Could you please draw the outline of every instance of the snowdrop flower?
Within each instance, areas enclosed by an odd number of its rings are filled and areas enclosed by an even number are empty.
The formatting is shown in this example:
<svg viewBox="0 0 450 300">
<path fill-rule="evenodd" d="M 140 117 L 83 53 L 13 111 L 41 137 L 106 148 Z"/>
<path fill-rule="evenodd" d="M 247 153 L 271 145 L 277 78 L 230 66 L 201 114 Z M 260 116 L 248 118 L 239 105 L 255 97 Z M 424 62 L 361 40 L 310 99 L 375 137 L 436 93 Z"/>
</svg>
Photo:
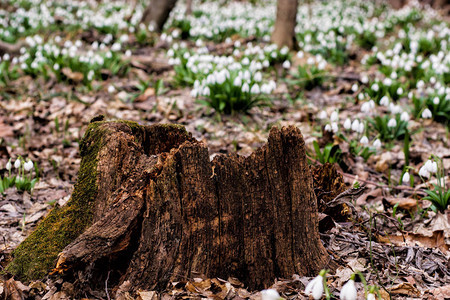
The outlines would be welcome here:
<svg viewBox="0 0 450 300">
<path fill-rule="evenodd" d="M 257 72 L 256 74 L 255 72 L 254 79 L 257 83 L 258 82 L 262 81 L 262 76 L 261 72 Z"/>
<path fill-rule="evenodd" d="M 27 170 L 27 172 L 31 170 L 32 170 L 32 169 L 34 166 L 33 162 L 30 160 L 28 160 L 28 161 L 24 163 L 24 168 L 26 172 Z"/>
<path fill-rule="evenodd" d="M 398 96 L 402 95 L 404 91 L 403 90 L 401 87 L 399 87 L 396 92 L 397 92 L 397 95 L 400 95 Z"/>
<path fill-rule="evenodd" d="M 18 157 L 14 163 L 14 166 L 17 170 L 21 165 L 21 161 Z"/>
<path fill-rule="evenodd" d="M 327 132 L 331 132 L 332 130 L 332 128 L 330 124 L 326 124 L 324 128 L 325 131 Z"/>
<path fill-rule="evenodd" d="M 380 91 L 379 90 L 379 85 L 376 83 L 374 83 L 371 87 L 372 90 L 376 92 Z"/>
<path fill-rule="evenodd" d="M 277 300 L 281 298 L 278 292 L 274 289 L 269 289 L 261 291 L 261 299 L 264 300 Z"/>
<path fill-rule="evenodd" d="M 338 120 L 339 116 L 337 111 L 333 111 L 330 116 L 330 121 L 332 122 L 336 122 Z"/>
<path fill-rule="evenodd" d="M 366 75 L 365 75 L 361 78 L 361 82 L 365 84 L 367 84 L 369 80 L 368 76 Z"/>
<path fill-rule="evenodd" d="M 387 86 L 390 86 L 392 83 L 392 79 L 388 78 L 386 78 L 383 80 L 383 84 Z"/>
<path fill-rule="evenodd" d="M 11 159 L 9 159 L 5 167 L 8 171 L 11 171 L 12 166 L 11 161 Z"/>
<path fill-rule="evenodd" d="M 252 87 L 250 91 L 251 94 L 258 94 L 260 93 L 260 89 L 259 85 L 255 83 Z"/>
<path fill-rule="evenodd" d="M 360 143 L 364 145 L 367 145 L 369 142 L 368 138 L 366 137 L 368 136 L 364 136 L 360 139 Z"/>
<path fill-rule="evenodd" d="M 304 56 L 304 52 L 303 51 L 299 51 L 297 54 L 298 59 L 299 58 L 303 58 Z"/>
<path fill-rule="evenodd" d="M 241 87 L 242 85 L 242 80 L 240 76 L 237 76 L 234 80 L 233 85 L 237 87 Z"/>
<path fill-rule="evenodd" d="M 376 300 L 375 294 L 371 293 L 370 292 L 367 296 L 367 299 L 365 300 Z"/>
<path fill-rule="evenodd" d="M 428 172 L 426 165 L 425 167 L 425 165 L 423 166 L 419 169 L 419 176 L 426 178 L 429 178 L 430 176 L 429 170 Z"/>
<path fill-rule="evenodd" d="M 196 98 L 198 95 L 198 91 L 195 87 L 194 89 L 192 89 L 190 93 L 191 97 Z"/>
<path fill-rule="evenodd" d="M 358 100 L 362 101 L 364 99 L 364 95 L 365 94 L 361 93 L 359 94 L 358 95 Z"/>
<path fill-rule="evenodd" d="M 283 62 L 282 67 L 286 69 L 289 69 L 291 66 L 291 64 L 289 60 L 287 60 Z"/>
<path fill-rule="evenodd" d="M 354 131 L 358 131 L 360 122 L 358 121 L 360 120 L 356 119 L 352 122 L 351 129 Z"/>
<path fill-rule="evenodd" d="M 365 126 L 363 122 L 360 122 L 358 126 L 358 128 L 357 132 L 359 133 L 363 133 L 365 128 Z"/>
<path fill-rule="evenodd" d="M 397 125 L 397 121 L 393 118 L 391 118 L 388 122 L 387 127 L 391 128 L 395 128 Z"/>
<path fill-rule="evenodd" d="M 355 92 L 358 90 L 358 83 L 357 85 L 356 83 L 352 85 L 351 89 L 354 93 Z"/>
<path fill-rule="evenodd" d="M 203 90 L 202 93 L 203 96 L 210 96 L 210 89 L 207 85 Z"/>
<path fill-rule="evenodd" d="M 431 111 L 427 108 L 422 112 L 422 115 L 421 113 L 422 118 L 427 119 L 431 118 L 432 116 L 432 115 Z"/>
<path fill-rule="evenodd" d="M 435 161 L 427 160 L 428 161 L 424 165 L 428 172 L 432 173 L 436 173 L 437 171 L 437 163 Z"/>
<path fill-rule="evenodd" d="M 374 104 L 373 100 L 368 101 L 370 102 L 366 102 L 361 105 L 361 112 L 366 113 L 370 113 L 371 109 L 373 108 Z"/>
<path fill-rule="evenodd" d="M 380 140 L 378 139 L 377 139 L 373 142 L 373 146 L 377 149 L 380 149 L 382 145 Z"/>
<path fill-rule="evenodd" d="M 354 280 L 350 279 L 342 288 L 340 294 L 340 299 L 343 300 L 356 300 L 357 295 L 357 291 L 356 289 Z"/>
<path fill-rule="evenodd" d="M 321 298 L 323 294 L 324 290 L 323 281 L 323 276 L 319 275 L 318 276 L 313 279 L 313 280 L 309 282 L 305 289 L 305 294 L 309 296 L 310 295 L 312 295 L 315 300 L 317 300 Z"/>
<path fill-rule="evenodd" d="M 108 92 L 110 93 L 114 93 L 115 91 L 115 87 L 112 85 L 111 84 L 108 88 Z"/>
<path fill-rule="evenodd" d="M 334 132 L 332 133 L 337 133 L 339 129 L 338 124 L 335 122 L 334 121 L 331 125 L 331 130 Z"/>
<path fill-rule="evenodd" d="M 58 63 L 56 63 L 53 65 L 53 69 L 56 71 L 57 71 L 61 68 L 60 67 Z"/>
<path fill-rule="evenodd" d="M 401 120 L 407 122 L 410 120 L 410 117 L 408 113 L 407 112 L 403 112 L 400 117 Z"/>
<path fill-rule="evenodd" d="M 346 130 L 349 130 L 351 127 L 351 120 L 348 118 L 347 118 L 344 123 L 344 125 L 343 125 Z"/>
<path fill-rule="evenodd" d="M 410 181 L 410 176 L 409 172 L 405 172 L 402 178 L 402 182 L 406 184 L 408 184 Z"/>
<path fill-rule="evenodd" d="M 242 86 L 241 90 L 245 93 L 250 91 L 250 88 L 247 82 L 245 82 Z"/>
<path fill-rule="evenodd" d="M 389 103 L 389 98 L 387 96 L 383 96 L 380 100 L 380 105 L 387 106 L 388 106 L 390 102 Z"/>
<path fill-rule="evenodd" d="M 433 103 L 436 105 L 438 105 L 440 101 L 439 97 L 434 97 L 433 99 Z"/>
<path fill-rule="evenodd" d="M 322 110 L 318 115 L 318 118 L 322 120 L 327 118 L 328 117 L 326 111 Z"/>
</svg>

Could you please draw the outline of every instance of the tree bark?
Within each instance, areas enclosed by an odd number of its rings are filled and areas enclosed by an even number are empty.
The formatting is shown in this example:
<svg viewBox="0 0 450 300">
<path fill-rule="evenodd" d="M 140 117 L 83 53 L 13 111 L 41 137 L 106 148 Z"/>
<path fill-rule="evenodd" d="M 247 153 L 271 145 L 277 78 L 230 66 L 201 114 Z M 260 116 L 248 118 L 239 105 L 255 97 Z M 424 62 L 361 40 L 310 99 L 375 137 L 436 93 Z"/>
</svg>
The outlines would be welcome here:
<svg viewBox="0 0 450 300">
<path fill-rule="evenodd" d="M 295 36 L 296 16 L 298 8 L 298 0 L 278 0 L 277 5 L 277 12 L 274 30 L 271 39 L 273 43 L 277 44 L 279 48 L 286 46 L 292 49 L 297 49 L 296 37 Z"/>
<path fill-rule="evenodd" d="M 187 16 L 192 15 L 192 6 L 193 2 L 192 4 L 193 1 L 191 0 L 187 0 L 186 3 L 186 8 L 185 15 Z"/>
<path fill-rule="evenodd" d="M 169 17 L 170 13 L 176 4 L 177 0 L 152 0 L 144 11 L 141 22 L 145 23 L 147 25 L 152 25 L 155 31 L 161 32 L 165 23 Z"/>
<path fill-rule="evenodd" d="M 295 274 L 314 276 L 323 268 L 335 268 L 319 238 L 318 227 L 317 201 L 312 186 L 312 179 L 306 159 L 304 142 L 299 129 L 292 127 L 271 130 L 268 143 L 248 157 L 232 156 L 217 156 L 211 163 L 207 147 L 179 127 L 165 125 L 141 126 L 131 122 L 100 122 L 91 123 L 86 135 L 101 137 L 97 142 L 102 144 L 97 151 L 91 150 L 99 146 L 90 138 L 84 138 L 81 147 L 85 153 L 97 153 L 97 194 L 91 201 L 93 210 L 90 226 L 60 250 L 54 272 L 74 279 L 79 291 L 104 288 L 104 281 L 108 278 L 108 286 L 121 290 L 131 282 L 134 289 L 164 290 L 170 282 L 201 276 L 226 278 L 230 276 L 237 277 L 252 289 L 268 288 L 276 278 L 288 278 Z M 28 270 L 7 267 L 20 275 Z M 79 183 L 73 193 L 83 193 Z M 39 259 L 39 255 L 33 257 L 35 264 Z M 83 157 L 82 168 L 88 161 Z M 20 255 L 34 255 L 23 251 Z"/>
</svg>

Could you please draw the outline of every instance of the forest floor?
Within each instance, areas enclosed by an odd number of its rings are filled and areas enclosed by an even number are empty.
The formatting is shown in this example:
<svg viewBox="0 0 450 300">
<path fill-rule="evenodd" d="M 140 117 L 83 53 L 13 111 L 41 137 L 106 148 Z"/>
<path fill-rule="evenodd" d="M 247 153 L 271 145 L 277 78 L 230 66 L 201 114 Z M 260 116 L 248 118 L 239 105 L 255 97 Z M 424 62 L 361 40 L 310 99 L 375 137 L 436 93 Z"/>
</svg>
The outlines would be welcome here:
<svg viewBox="0 0 450 300">
<path fill-rule="evenodd" d="M 33 0 L 7 0 L 0 3 L 0 41 L 22 45 L 21 50 L 0 54 L 0 173 L 3 185 L 0 190 L 0 267 L 5 267 L 14 249 L 55 205 L 63 205 L 70 197 L 80 164 L 79 143 L 91 119 L 102 114 L 109 120 L 124 119 L 136 121 L 141 124 L 172 123 L 184 125 L 193 136 L 207 144 L 211 155 L 234 153 L 247 155 L 266 142 L 271 126 L 296 125 L 304 136 L 312 166 L 333 163 L 349 189 L 357 183 L 368 188 L 362 196 L 352 200 L 356 210 L 355 214 L 321 212 L 321 238 L 326 248 L 340 266 L 327 280 L 334 298 L 354 271 L 360 271 L 369 284 L 378 286 L 382 299 L 450 299 L 450 213 L 447 201 L 422 199 L 432 191 L 447 190 L 450 165 L 449 131 L 450 111 L 450 26 L 436 11 L 411 6 L 395 11 L 363 1 L 319 3 L 299 8 L 297 38 L 301 49 L 297 52 L 272 47 L 269 42 L 275 15 L 275 3 L 254 6 L 245 2 L 235 2 L 220 8 L 216 2 L 202 4 L 194 2 L 194 15 L 185 19 L 183 5 L 178 5 L 161 36 L 138 24 L 143 7 L 134 8 L 124 1 L 105 2 L 97 6 L 83 1 L 46 1 L 38 6 Z M 247 291 L 238 280 L 230 279 L 199 279 L 178 282 L 159 296 L 185 298 L 204 297 L 258 299 L 261 293 Z M 49 278 L 42 281 L 14 284 L 24 296 L 49 299 L 70 299 L 70 285 Z M 280 279 L 272 286 L 286 299 L 306 299 L 303 289 L 311 278 L 295 275 L 291 278 Z M 17 174 L 24 180 L 6 189 L 6 181 Z M 104 290 L 86 296 L 92 298 L 108 298 Z M 154 292 L 140 292 L 141 299 L 154 299 Z M 319 202 L 328 192 L 315 187 Z M 34 162 L 31 172 L 23 169 L 28 159 Z M 223 99 L 238 99 L 241 104 L 230 104 Z M 363 283 L 357 282 L 361 299 L 363 295 Z M 20 168 L 14 166 L 17 158 L 23 158 Z"/>
</svg>

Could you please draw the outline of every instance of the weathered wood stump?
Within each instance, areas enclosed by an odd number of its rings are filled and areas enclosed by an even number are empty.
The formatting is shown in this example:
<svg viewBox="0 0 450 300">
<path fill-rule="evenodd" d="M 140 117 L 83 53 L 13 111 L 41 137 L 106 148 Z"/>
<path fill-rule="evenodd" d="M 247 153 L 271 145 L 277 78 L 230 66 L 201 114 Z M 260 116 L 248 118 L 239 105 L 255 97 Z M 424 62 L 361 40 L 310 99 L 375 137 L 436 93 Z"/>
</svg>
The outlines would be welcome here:
<svg viewBox="0 0 450 300">
<path fill-rule="evenodd" d="M 292 127 L 271 130 L 268 143 L 248 157 L 232 156 L 217 156 L 210 162 L 207 146 L 194 139 L 181 126 L 169 125 L 141 126 L 136 123 L 123 121 L 109 122 L 98 121 L 91 123 L 80 145 L 82 160 L 77 183 L 71 199 L 64 207 L 54 209 L 38 227 L 14 252 L 15 259 L 8 267 L 9 271 L 24 279 L 37 278 L 53 268 L 53 272 L 71 277 L 81 288 L 103 288 L 107 277 L 109 287 L 118 287 L 128 281 L 134 289 L 140 288 L 162 290 L 172 281 L 202 276 L 227 278 L 231 276 L 239 278 L 251 288 L 269 287 L 277 277 L 290 278 L 292 274 L 316 275 L 320 269 L 330 267 L 329 257 L 319 238 L 316 198 L 312 188 L 312 179 L 306 159 L 304 142 L 299 129 Z"/>
</svg>

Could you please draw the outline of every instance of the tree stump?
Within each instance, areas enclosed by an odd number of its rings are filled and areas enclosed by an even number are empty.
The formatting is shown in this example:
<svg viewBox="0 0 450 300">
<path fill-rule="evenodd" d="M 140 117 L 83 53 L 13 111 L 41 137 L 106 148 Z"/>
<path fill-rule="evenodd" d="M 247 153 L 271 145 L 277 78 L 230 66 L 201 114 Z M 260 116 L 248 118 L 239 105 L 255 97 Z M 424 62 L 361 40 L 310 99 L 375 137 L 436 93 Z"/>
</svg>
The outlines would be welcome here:
<svg viewBox="0 0 450 300">
<path fill-rule="evenodd" d="M 120 121 L 110 122 L 96 121 L 91 123 L 80 145 L 82 160 L 77 183 L 71 199 L 64 207 L 54 209 L 13 253 L 15 257 L 7 270 L 24 279 L 36 278 L 53 268 L 53 272 L 73 279 L 81 290 L 102 288 L 107 279 L 109 287 L 118 287 L 126 283 L 136 289 L 163 290 L 169 282 L 195 277 L 236 277 L 253 289 L 267 288 L 276 278 L 290 278 L 292 274 L 315 275 L 323 268 L 330 268 L 330 259 L 319 238 L 316 198 L 312 188 L 312 178 L 306 159 L 304 141 L 299 129 L 292 127 L 271 130 L 268 143 L 248 157 L 233 155 L 216 157 L 211 162 L 206 145 L 194 139 L 181 126 L 171 125 L 141 126 L 134 122 Z"/>
</svg>

